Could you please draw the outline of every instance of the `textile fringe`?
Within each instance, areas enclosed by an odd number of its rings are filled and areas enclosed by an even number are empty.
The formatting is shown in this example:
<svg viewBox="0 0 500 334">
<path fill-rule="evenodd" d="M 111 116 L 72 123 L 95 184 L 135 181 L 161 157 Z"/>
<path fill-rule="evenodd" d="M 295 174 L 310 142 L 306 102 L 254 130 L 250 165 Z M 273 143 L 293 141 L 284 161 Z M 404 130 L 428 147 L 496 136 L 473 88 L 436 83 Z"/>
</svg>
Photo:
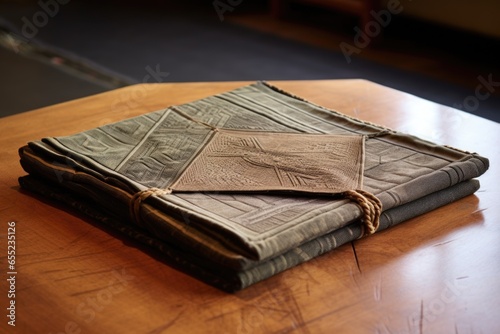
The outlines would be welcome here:
<svg viewBox="0 0 500 334">
<path fill-rule="evenodd" d="M 132 197 L 130 207 L 129 205 L 130 211 L 130 216 L 134 223 L 142 227 L 140 216 L 140 212 L 141 204 L 144 200 L 153 195 L 159 196 L 162 195 L 171 194 L 173 190 L 169 189 L 150 188 L 138 192 Z"/>
<path fill-rule="evenodd" d="M 376 232 L 380 224 L 379 221 L 382 210 L 382 203 L 377 197 L 370 193 L 362 190 L 351 190 L 343 193 L 344 197 L 353 201 L 357 203 L 361 208 L 363 212 L 363 219 L 364 231 L 363 236 L 367 236 Z"/>
</svg>

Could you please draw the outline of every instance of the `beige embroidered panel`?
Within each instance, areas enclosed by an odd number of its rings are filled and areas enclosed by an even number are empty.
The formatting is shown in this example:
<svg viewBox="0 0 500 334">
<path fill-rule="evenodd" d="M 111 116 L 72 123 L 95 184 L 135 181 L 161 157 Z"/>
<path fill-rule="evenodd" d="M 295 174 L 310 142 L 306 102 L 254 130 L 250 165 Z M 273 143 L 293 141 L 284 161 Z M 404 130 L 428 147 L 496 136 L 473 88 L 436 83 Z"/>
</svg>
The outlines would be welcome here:
<svg viewBox="0 0 500 334">
<path fill-rule="evenodd" d="M 295 191 L 321 193 L 340 193 L 348 190 L 361 189 L 363 173 L 364 137 L 359 135 L 303 134 L 243 131 L 217 130 L 209 142 L 171 187 L 175 191 L 235 191 L 239 192 L 272 190 Z"/>
</svg>

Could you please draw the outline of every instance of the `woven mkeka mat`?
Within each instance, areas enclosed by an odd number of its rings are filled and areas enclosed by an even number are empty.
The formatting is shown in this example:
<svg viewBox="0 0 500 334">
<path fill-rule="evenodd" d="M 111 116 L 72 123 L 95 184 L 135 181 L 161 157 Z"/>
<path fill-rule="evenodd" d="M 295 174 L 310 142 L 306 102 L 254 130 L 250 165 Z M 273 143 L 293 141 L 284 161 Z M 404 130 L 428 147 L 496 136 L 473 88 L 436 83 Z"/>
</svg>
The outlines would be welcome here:
<svg viewBox="0 0 500 334">
<path fill-rule="evenodd" d="M 391 226 L 472 193 L 479 187 L 476 178 L 488 169 L 488 160 L 480 155 L 439 145 L 335 112 L 288 94 L 265 83 L 260 82 L 231 91 L 103 126 L 65 137 L 48 137 L 20 148 L 21 165 L 30 176 L 19 181 L 23 187 L 71 205 L 91 216 L 149 245 L 158 245 L 158 249 L 172 249 L 170 255 L 182 268 L 199 268 L 205 280 L 229 290 L 241 289 L 335 248 L 344 243 Z M 75 199 L 67 201 L 62 194 Z"/>
<path fill-rule="evenodd" d="M 140 225 L 140 203 L 151 195 L 165 195 L 174 192 L 213 192 L 236 193 L 281 191 L 314 194 L 336 195 L 356 201 L 362 207 L 364 214 L 363 220 L 366 234 L 373 234 L 378 227 L 381 210 L 381 203 L 376 197 L 362 190 L 365 136 L 353 135 L 302 134 L 268 132 L 224 130 L 215 128 L 211 138 L 171 186 L 167 189 L 147 189 L 135 195 L 131 214 Z"/>
</svg>

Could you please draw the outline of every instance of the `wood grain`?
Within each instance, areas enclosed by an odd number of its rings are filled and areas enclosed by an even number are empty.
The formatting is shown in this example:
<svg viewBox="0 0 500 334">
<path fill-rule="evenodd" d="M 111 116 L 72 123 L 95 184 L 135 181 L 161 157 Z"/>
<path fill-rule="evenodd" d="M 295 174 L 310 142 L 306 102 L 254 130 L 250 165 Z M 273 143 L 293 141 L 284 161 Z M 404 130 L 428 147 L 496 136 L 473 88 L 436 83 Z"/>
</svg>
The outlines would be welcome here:
<svg viewBox="0 0 500 334">
<path fill-rule="evenodd" d="M 331 80 L 327 81 L 287 81 L 271 83 L 311 101 L 353 116 L 440 143 L 479 153 L 490 159 L 491 169 L 480 178 L 481 188 L 476 194 L 377 234 L 345 246 L 235 294 L 226 294 L 202 283 L 166 265 L 140 248 L 135 242 L 94 226 L 92 222 L 69 210 L 50 204 L 19 189 L 16 178 L 25 174 L 18 162 L 17 149 L 29 141 L 48 136 L 68 135 L 101 125 L 243 86 L 245 82 L 141 84 L 0 119 L 1 145 L 0 205 L 2 277 L 6 276 L 6 238 L 8 221 L 15 221 L 17 243 L 16 328 L 8 327 L 5 315 L 0 323 L 0 332 L 25 333 L 175 333 L 218 332 L 249 333 L 255 332 L 338 333 L 494 333 L 500 331 L 500 284 L 500 223 L 499 192 L 500 124 L 486 120 L 363 80 Z M 1 279 L 0 300 L 4 313 L 8 302 L 6 279 Z"/>
</svg>

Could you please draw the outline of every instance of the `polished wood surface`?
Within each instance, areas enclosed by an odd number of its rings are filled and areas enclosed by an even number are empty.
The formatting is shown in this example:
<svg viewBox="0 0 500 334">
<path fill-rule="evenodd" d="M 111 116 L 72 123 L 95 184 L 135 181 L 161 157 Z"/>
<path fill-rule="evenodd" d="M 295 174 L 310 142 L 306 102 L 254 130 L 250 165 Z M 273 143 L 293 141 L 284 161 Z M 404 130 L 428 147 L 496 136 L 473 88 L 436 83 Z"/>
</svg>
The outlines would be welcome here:
<svg viewBox="0 0 500 334">
<path fill-rule="evenodd" d="M 95 226 L 88 220 L 66 209 L 53 205 L 20 190 L 16 178 L 25 174 L 18 162 L 17 149 L 29 141 L 48 136 L 67 135 L 97 126 L 232 89 L 247 84 L 243 82 L 156 84 L 141 84 L 0 119 L 1 174 L 0 178 L 1 268 L 0 304 L 3 310 L 0 332 L 25 333 L 168 333 L 223 332 L 242 333 L 500 333 L 500 195 L 500 124 L 486 120 L 363 80 L 332 80 L 328 81 L 296 81 L 270 82 L 281 88 L 314 102 L 358 118 L 468 151 L 475 151 L 490 159 L 491 168 L 480 178 L 481 188 L 476 194 L 369 237 L 341 247 L 329 253 L 234 294 L 227 294 L 198 281 L 166 265 L 137 248 L 136 243 Z M 16 327 L 9 326 L 6 319 L 8 303 L 7 231 L 10 220 L 16 222 Z"/>
</svg>

